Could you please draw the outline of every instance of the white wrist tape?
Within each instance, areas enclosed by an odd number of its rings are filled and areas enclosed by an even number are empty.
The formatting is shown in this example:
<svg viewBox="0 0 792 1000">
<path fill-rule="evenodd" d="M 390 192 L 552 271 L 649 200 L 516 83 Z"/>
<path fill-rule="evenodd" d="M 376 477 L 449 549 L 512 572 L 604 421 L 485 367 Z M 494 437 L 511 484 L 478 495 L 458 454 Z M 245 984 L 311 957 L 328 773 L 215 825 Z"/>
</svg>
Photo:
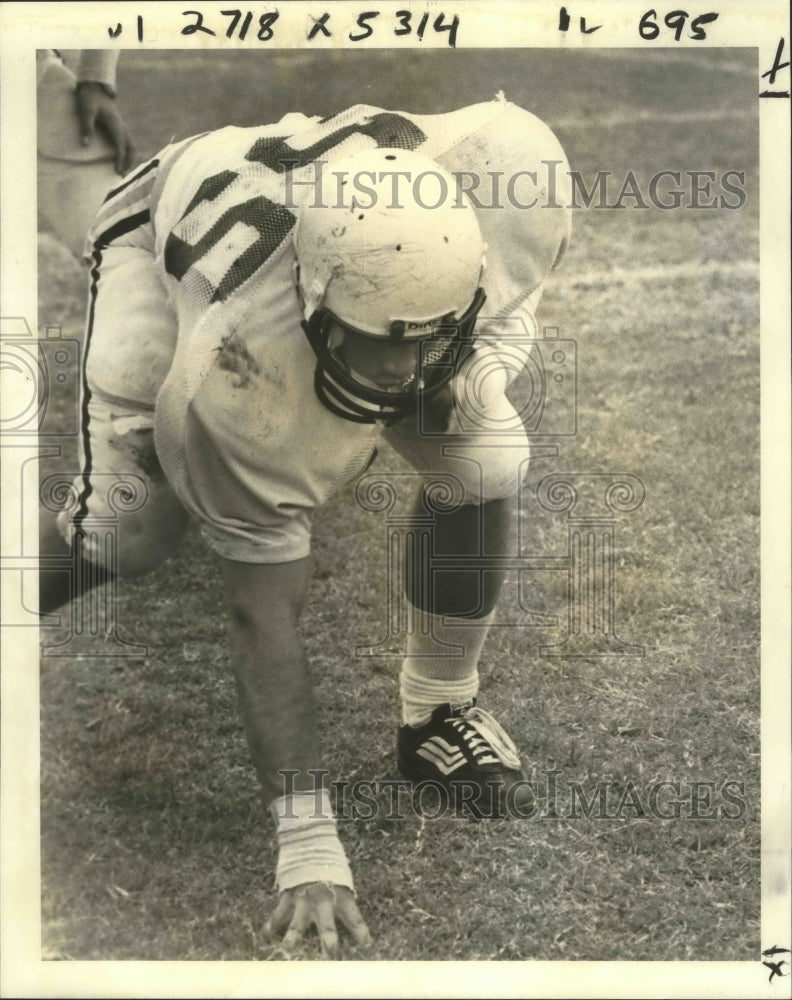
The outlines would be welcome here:
<svg viewBox="0 0 792 1000">
<path fill-rule="evenodd" d="M 276 888 L 281 892 L 307 883 L 324 882 L 354 890 L 352 875 L 343 847 L 338 837 L 328 793 L 322 790 L 321 795 L 313 793 L 296 793 L 276 799 L 270 807 L 277 824 L 279 854 L 276 872 Z"/>
</svg>

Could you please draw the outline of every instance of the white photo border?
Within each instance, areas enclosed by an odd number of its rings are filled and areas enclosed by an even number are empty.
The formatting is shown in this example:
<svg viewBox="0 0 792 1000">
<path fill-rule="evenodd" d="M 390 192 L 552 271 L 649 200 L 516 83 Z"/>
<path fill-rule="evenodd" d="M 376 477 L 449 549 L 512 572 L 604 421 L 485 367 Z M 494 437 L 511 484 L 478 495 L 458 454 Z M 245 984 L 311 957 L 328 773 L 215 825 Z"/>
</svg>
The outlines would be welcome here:
<svg viewBox="0 0 792 1000">
<path fill-rule="evenodd" d="M 38 767 L 38 645 L 36 629 L 15 629 L 12 642 L 3 634 L 2 709 L 2 995 L 27 997 L 218 996 L 353 996 L 756 997 L 786 997 L 792 978 L 770 984 L 760 962 L 599 962 L 463 963 L 458 976 L 450 963 L 360 963 L 328 964 L 161 962 L 42 962 L 40 958 Z M 761 72 L 773 66 L 780 38 L 786 40 L 785 62 L 790 56 L 789 14 L 785 2 L 740 3 L 707 3 L 720 19 L 705 41 L 680 40 L 679 48 L 756 47 L 760 131 L 762 567 L 762 945 L 792 946 L 790 879 L 790 660 L 790 366 L 789 99 L 760 99 Z M 243 47 L 245 42 L 180 34 L 185 8 L 202 11 L 207 19 L 228 4 L 188 3 L 4 3 L 0 9 L 2 36 L 2 146 L 0 150 L 3 230 L 0 317 L 26 317 L 34 329 L 37 315 L 35 181 L 29 166 L 35 162 L 35 49 L 40 48 L 141 48 L 135 37 L 137 15 L 145 18 L 145 48 Z M 558 33 L 560 3 L 462 0 L 442 6 L 460 15 L 458 48 L 638 48 L 634 23 L 650 4 L 624 0 L 568 2 L 569 12 L 608 27 L 594 34 Z M 279 48 L 306 47 L 305 24 L 329 8 L 338 21 L 368 9 L 437 10 L 437 5 L 401 0 L 397 3 L 297 2 L 280 5 Z M 22 500 L 25 518 L 3 518 L 3 554 L 26 551 L 20 532 L 36 537 L 35 500 Z M 3 463 L 3 498 L 6 510 L 19 502 L 10 463 Z M 358 44 L 410 48 L 415 39 L 378 36 Z M 778 72 L 777 87 L 790 90 L 789 65 Z M 445 38 L 425 36 L 423 47 L 447 45 Z M 108 38 L 108 26 L 125 26 L 115 42 Z M 317 38 L 311 45 L 334 47 L 339 41 Z"/>
</svg>

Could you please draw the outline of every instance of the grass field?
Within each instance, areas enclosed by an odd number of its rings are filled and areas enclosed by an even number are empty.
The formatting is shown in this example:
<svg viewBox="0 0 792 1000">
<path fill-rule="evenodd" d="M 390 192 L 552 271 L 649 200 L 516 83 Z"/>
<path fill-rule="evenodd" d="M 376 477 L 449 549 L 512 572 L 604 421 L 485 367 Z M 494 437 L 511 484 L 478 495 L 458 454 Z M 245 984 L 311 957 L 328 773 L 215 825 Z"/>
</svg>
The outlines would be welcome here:
<svg viewBox="0 0 792 1000">
<path fill-rule="evenodd" d="M 644 188 L 658 170 L 744 171 L 746 200 L 740 209 L 582 209 L 576 212 L 572 246 L 544 296 L 539 319 L 579 343 L 579 433 L 531 467 L 520 502 L 524 555 L 565 555 L 566 517 L 541 510 L 534 495 L 546 474 L 630 473 L 645 485 L 646 501 L 616 522 L 616 633 L 647 648 L 645 657 L 550 658 L 539 649 L 564 637 L 562 626 L 526 627 L 531 611 L 565 617 L 566 572 L 515 573 L 506 586 L 500 621 L 483 654 L 481 701 L 507 726 L 541 786 L 550 770 L 591 796 L 602 782 L 616 798 L 637 788 L 643 802 L 658 781 L 713 783 L 717 807 L 725 780 L 742 783 L 734 819 L 656 818 L 628 805 L 617 818 L 548 816 L 547 802 L 534 819 L 482 824 L 385 816 L 340 823 L 378 959 L 751 960 L 759 956 L 759 623 L 758 146 L 753 52 L 734 50 L 638 55 L 614 50 L 569 56 L 561 52 L 323 53 L 130 53 L 121 66 L 122 105 L 144 158 L 174 138 L 228 124 L 255 125 L 293 110 L 326 115 L 359 101 L 428 114 L 505 94 L 554 126 L 574 167 L 590 182 L 601 169 L 620 181 L 631 170 Z M 117 616 L 125 639 L 147 645 L 147 656 L 112 658 L 94 640 L 78 656 L 41 660 L 42 953 L 53 959 L 278 959 L 286 956 L 261 933 L 273 903 L 273 828 L 263 811 L 236 709 L 217 563 L 193 529 L 179 555 L 146 579 L 121 583 Z M 355 645 L 381 639 L 385 625 L 385 518 L 356 507 L 351 486 L 319 513 L 316 526 L 314 581 L 302 628 L 314 670 L 328 765 L 339 780 L 394 778 L 399 657 L 355 657 Z M 72 327 L 80 321 L 85 287 L 81 270 L 45 233 L 40 240 L 40 323 Z M 383 450 L 376 468 L 398 472 L 398 457 Z M 292 958 L 317 958 L 316 941 L 308 941 Z M 70 401 L 64 392 L 52 402 L 52 422 Z"/>
</svg>

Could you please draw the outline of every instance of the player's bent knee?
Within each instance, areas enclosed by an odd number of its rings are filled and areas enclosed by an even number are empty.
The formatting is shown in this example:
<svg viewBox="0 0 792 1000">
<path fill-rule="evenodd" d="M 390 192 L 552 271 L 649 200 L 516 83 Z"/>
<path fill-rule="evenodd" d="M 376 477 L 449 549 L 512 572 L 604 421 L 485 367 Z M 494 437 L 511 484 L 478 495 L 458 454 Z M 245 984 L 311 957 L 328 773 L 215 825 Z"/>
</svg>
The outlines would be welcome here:
<svg viewBox="0 0 792 1000">
<path fill-rule="evenodd" d="M 453 455 L 457 462 L 457 473 L 464 486 L 464 503 L 476 505 L 517 496 L 527 472 L 530 456 L 527 438 L 522 440 L 494 442 L 490 448 L 480 446 L 453 448 Z"/>
<path fill-rule="evenodd" d="M 86 516 L 79 518 L 69 511 L 62 512 L 58 519 L 58 529 L 63 539 L 72 546 L 78 535 L 80 556 L 93 564 L 102 566 L 111 574 L 124 577 L 141 576 L 154 570 L 176 552 L 186 529 L 188 516 L 174 494 L 164 488 L 161 492 L 154 490 L 150 493 L 148 502 L 138 511 L 108 515 L 107 508 L 99 503 L 100 496 L 90 505 Z"/>
</svg>

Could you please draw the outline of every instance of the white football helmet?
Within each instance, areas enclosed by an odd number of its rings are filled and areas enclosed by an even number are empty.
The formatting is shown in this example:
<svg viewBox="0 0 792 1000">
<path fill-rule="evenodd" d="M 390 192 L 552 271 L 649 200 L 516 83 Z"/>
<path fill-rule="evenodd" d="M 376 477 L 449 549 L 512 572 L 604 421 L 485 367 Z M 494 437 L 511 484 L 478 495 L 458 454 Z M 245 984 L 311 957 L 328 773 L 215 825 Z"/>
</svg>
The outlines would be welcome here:
<svg viewBox="0 0 792 1000">
<path fill-rule="evenodd" d="M 457 186 L 454 177 L 429 158 L 405 149 L 377 148 L 325 165 L 315 191 L 300 208 L 294 237 L 297 262 L 297 284 L 304 316 L 303 326 L 318 360 L 315 383 L 320 400 L 336 414 L 362 422 L 397 419 L 416 407 L 419 394 L 435 392 L 451 378 L 471 349 L 475 319 L 485 297 L 480 285 L 484 264 L 485 248 L 474 209 Z M 362 336 L 392 342 L 421 341 L 418 369 L 399 392 L 382 390 L 358 378 L 343 362 L 336 343 L 329 343 L 331 327 L 337 339 L 339 328 Z"/>
</svg>

